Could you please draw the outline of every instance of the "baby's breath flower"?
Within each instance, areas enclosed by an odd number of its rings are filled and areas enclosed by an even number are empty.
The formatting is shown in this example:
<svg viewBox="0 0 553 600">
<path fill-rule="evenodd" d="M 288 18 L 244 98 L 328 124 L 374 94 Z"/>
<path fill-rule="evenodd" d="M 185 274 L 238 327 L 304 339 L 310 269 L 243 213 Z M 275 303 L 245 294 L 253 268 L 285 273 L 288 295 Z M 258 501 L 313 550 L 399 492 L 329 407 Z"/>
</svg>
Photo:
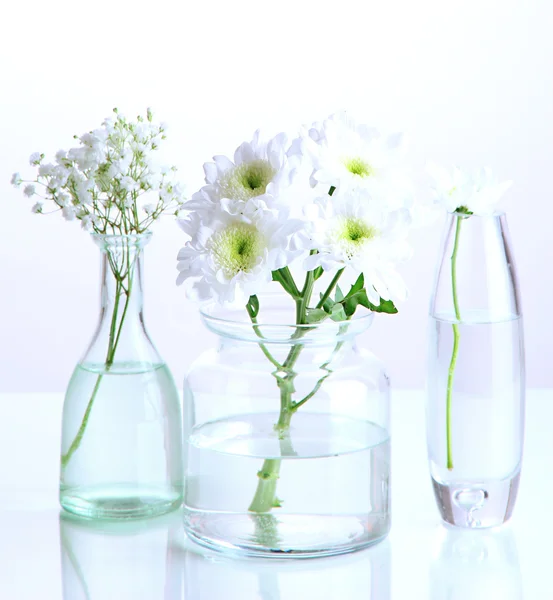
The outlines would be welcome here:
<svg viewBox="0 0 553 600">
<path fill-rule="evenodd" d="M 10 182 L 14 187 L 18 187 L 21 185 L 22 181 L 19 173 L 14 173 L 11 178 Z"/>
<path fill-rule="evenodd" d="M 39 167 L 38 172 L 39 176 L 43 176 L 44 177 L 52 175 L 54 173 L 55 167 L 53 164 L 49 163 L 45 164 L 41 164 Z"/>
<path fill-rule="evenodd" d="M 74 207 L 70 206 L 67 206 L 62 209 L 62 214 L 64 218 L 68 221 L 73 221 L 76 217 L 76 211 Z"/>
<path fill-rule="evenodd" d="M 36 179 L 24 188 L 24 194 L 30 197 L 35 194 L 35 182 L 44 187 L 45 200 L 54 204 L 54 209 L 61 210 L 63 217 L 68 220 L 80 220 L 83 228 L 101 233 L 124 234 L 140 234 L 147 230 L 154 220 L 163 214 L 173 214 L 180 209 L 183 201 L 183 188 L 173 180 L 175 170 L 159 171 L 152 156 L 160 143 L 162 127 L 153 124 L 151 110 L 147 111 L 146 119 L 139 117 L 136 122 L 129 121 L 115 109 L 115 117 L 104 120 L 101 127 L 74 137 L 81 144 L 66 151 L 62 149 L 55 154 L 55 163 L 42 164 L 44 154 L 33 153 L 29 159 L 32 166 L 38 167 Z M 142 207 L 149 194 L 153 202 L 147 205 L 155 208 L 144 211 Z M 18 186 L 21 182 L 20 174 L 13 174 L 11 184 Z M 34 212 L 42 212 L 41 205 L 35 205 Z"/>
<path fill-rule="evenodd" d="M 32 209 L 31 209 L 33 213 L 37 214 L 41 214 L 43 211 L 43 205 L 39 202 L 38 202 L 33 205 Z"/>
<path fill-rule="evenodd" d="M 30 155 L 29 160 L 30 165 L 33 166 L 39 165 L 44 155 L 38 152 L 35 152 Z"/>
<path fill-rule="evenodd" d="M 36 189 L 34 185 L 33 184 L 29 184 L 25 186 L 23 192 L 27 197 L 31 197 L 36 194 Z"/>
</svg>

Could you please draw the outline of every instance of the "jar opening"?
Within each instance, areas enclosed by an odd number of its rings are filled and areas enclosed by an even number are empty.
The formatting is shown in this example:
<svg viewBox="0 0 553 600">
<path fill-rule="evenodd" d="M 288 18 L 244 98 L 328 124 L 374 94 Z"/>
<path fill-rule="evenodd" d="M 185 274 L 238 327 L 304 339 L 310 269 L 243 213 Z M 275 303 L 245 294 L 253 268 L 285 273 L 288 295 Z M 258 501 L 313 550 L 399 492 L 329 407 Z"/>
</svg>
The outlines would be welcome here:
<svg viewBox="0 0 553 600">
<path fill-rule="evenodd" d="M 358 335 L 369 328 L 374 318 L 374 313 L 360 309 L 349 321 L 334 321 L 329 318 L 315 324 L 299 324 L 294 323 L 295 307 L 292 299 L 283 294 L 263 294 L 259 296 L 260 310 L 255 325 L 249 318 L 245 307 L 234 305 L 222 305 L 214 301 L 208 301 L 201 305 L 200 313 L 207 328 L 220 336 L 264 343 L 300 344 L 325 344 L 337 339 L 344 339 Z"/>
</svg>

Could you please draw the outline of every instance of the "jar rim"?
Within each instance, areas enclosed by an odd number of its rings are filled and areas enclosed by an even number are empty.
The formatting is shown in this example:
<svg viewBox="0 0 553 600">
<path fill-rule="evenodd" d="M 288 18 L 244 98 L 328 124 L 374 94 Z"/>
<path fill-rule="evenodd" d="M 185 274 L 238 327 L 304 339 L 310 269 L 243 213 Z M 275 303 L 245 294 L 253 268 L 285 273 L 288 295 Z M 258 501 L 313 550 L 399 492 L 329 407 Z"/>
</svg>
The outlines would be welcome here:
<svg viewBox="0 0 553 600">
<path fill-rule="evenodd" d="M 209 300 L 200 305 L 200 314 L 205 325 L 212 332 L 224 337 L 259 343 L 296 344 L 308 345 L 315 344 L 328 344 L 329 342 L 354 337 L 367 330 L 373 322 L 374 313 L 369 311 L 363 314 L 354 315 L 349 321 L 334 321 L 330 319 L 326 319 L 322 322 L 311 324 L 301 324 L 270 318 L 253 324 L 248 318 L 245 308 L 220 304 L 213 300 Z M 290 299 L 282 294 L 278 294 L 281 298 L 289 300 L 286 313 L 290 314 Z M 273 307 L 264 312 L 274 313 L 282 309 Z M 267 297 L 261 296 L 262 302 Z M 233 313 L 238 317 L 232 318 Z"/>
</svg>

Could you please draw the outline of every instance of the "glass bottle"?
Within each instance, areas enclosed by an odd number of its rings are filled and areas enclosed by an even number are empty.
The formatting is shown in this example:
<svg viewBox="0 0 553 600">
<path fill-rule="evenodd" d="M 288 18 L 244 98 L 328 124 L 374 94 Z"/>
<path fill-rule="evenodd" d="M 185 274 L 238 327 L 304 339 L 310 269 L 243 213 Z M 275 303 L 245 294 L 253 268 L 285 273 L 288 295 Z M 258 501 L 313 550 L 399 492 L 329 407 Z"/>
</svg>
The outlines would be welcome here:
<svg viewBox="0 0 553 600">
<path fill-rule="evenodd" d="M 525 392 L 525 373 L 522 316 L 517 282 L 505 214 L 486 216 L 454 213 L 448 215 L 442 252 L 438 267 L 434 294 L 431 302 L 427 394 L 427 439 L 430 470 L 437 502 L 443 521 L 462 527 L 489 527 L 499 525 L 510 518 L 517 495 L 523 449 Z"/>
<path fill-rule="evenodd" d="M 123 236 L 92 235 L 102 253 L 102 280 L 100 321 L 90 346 L 75 369 L 67 390 L 64 404 L 61 453 L 60 500 L 62 508 L 88 518 L 132 518 L 159 515 L 181 505 L 183 485 L 182 464 L 182 428 L 180 400 L 170 371 L 155 349 L 145 329 L 143 314 L 142 273 L 142 250 L 152 234 Z"/>
<path fill-rule="evenodd" d="M 344 323 L 326 322 L 316 325 L 287 325 L 289 299 L 268 296 L 259 300 L 264 321 L 254 325 L 241 317 L 245 310 L 208 305 L 201 310 L 204 324 L 219 337 L 218 347 L 204 354 L 193 364 L 185 382 L 185 470 L 187 483 L 185 493 L 185 526 L 190 536 L 201 544 L 238 554 L 279 557 L 332 555 L 352 551 L 378 542 L 388 534 L 390 523 L 390 493 L 389 381 L 381 363 L 371 353 L 357 349 L 356 339 L 372 323 L 372 314 Z"/>
</svg>

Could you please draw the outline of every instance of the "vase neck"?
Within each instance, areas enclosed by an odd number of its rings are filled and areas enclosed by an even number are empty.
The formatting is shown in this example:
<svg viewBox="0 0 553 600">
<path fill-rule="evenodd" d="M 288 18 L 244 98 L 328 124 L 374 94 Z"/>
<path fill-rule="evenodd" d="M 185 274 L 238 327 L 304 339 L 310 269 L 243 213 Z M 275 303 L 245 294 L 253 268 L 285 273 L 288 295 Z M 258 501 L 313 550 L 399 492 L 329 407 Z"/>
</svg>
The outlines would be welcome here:
<svg viewBox="0 0 553 600">
<path fill-rule="evenodd" d="M 431 316 L 459 322 L 488 322 L 505 321 L 522 316 L 515 269 L 505 214 L 487 216 L 465 215 L 454 213 L 447 216 L 441 252 L 438 263 L 435 287 L 430 309 Z"/>
<path fill-rule="evenodd" d="M 110 322 L 121 317 L 125 312 L 125 326 L 134 320 L 142 321 L 143 303 L 143 295 L 142 282 L 143 278 L 142 267 L 143 257 L 141 248 L 132 246 L 127 248 L 103 248 L 101 258 L 102 266 L 101 301 L 101 320 Z"/>
<path fill-rule="evenodd" d="M 101 308 L 99 324 L 91 345 L 84 359 L 96 363 L 104 363 L 107 368 L 111 368 L 116 363 L 145 363 L 160 362 L 160 359 L 145 329 L 143 313 L 143 273 L 142 269 L 144 240 L 142 236 L 95 236 L 101 251 L 102 279 L 101 284 Z"/>
</svg>

